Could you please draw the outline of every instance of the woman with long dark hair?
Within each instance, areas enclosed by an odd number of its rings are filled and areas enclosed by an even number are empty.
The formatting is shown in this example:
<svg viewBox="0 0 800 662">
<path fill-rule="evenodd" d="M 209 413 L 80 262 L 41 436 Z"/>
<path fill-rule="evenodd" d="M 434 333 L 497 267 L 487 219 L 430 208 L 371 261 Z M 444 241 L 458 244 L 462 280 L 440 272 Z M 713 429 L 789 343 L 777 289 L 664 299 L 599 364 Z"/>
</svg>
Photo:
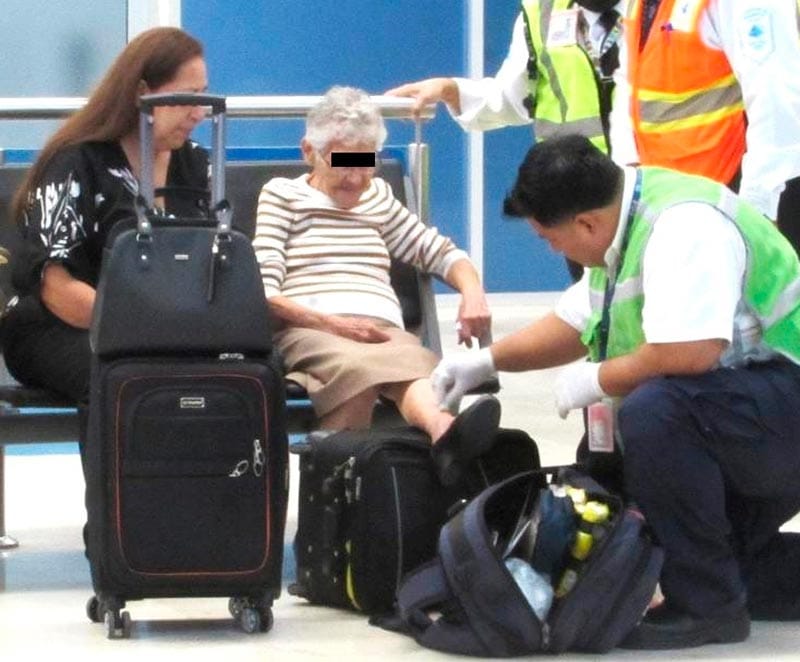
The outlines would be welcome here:
<svg viewBox="0 0 800 662">
<path fill-rule="evenodd" d="M 26 385 L 48 388 L 81 404 L 88 396 L 90 350 L 88 334 L 104 244 L 114 224 L 133 218 L 142 158 L 139 147 L 138 124 L 138 100 L 141 95 L 155 93 L 202 92 L 208 87 L 202 44 L 179 28 L 163 27 L 147 30 L 132 40 L 115 60 L 84 107 L 69 118 L 47 142 L 14 197 L 12 211 L 23 237 L 22 250 L 13 257 L 13 284 L 21 296 L 3 318 L 2 337 L 5 360 L 12 375 Z M 190 133 L 203 118 L 204 109 L 192 106 L 158 107 L 154 114 L 154 153 L 153 176 L 156 189 L 168 187 L 154 202 L 162 213 L 183 216 L 198 215 L 207 204 L 208 154 L 189 139 Z"/>
</svg>

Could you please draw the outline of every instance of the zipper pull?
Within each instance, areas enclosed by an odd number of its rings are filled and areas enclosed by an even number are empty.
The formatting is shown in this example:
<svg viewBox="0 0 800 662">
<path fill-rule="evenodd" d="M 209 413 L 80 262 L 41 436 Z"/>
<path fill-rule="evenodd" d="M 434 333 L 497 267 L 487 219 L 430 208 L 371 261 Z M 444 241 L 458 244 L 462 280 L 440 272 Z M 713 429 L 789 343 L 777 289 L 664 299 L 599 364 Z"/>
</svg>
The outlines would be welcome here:
<svg viewBox="0 0 800 662">
<path fill-rule="evenodd" d="M 259 439 L 255 439 L 253 443 L 253 472 L 256 477 L 260 477 L 262 475 L 265 462 L 265 456 Z"/>
<path fill-rule="evenodd" d="M 343 478 L 345 490 L 345 496 L 347 503 L 354 503 L 355 497 L 353 482 L 354 468 L 356 460 L 356 456 L 351 456 L 344 464 Z"/>
<path fill-rule="evenodd" d="M 249 467 L 249 463 L 246 459 L 238 462 L 228 476 L 232 478 L 237 478 L 245 474 Z"/>
<path fill-rule="evenodd" d="M 208 304 L 213 301 L 215 290 L 215 280 L 218 263 L 219 253 L 219 236 L 215 234 L 211 249 L 211 256 L 208 283 L 207 298 Z"/>
</svg>

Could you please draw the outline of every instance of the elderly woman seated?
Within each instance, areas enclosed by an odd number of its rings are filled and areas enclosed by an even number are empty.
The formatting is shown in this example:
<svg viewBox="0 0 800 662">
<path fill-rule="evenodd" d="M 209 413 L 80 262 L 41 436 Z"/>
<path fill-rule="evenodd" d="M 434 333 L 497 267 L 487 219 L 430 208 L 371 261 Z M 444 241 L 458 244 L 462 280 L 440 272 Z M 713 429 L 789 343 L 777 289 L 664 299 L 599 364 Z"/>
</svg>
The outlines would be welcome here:
<svg viewBox="0 0 800 662">
<path fill-rule="evenodd" d="M 404 330 L 399 301 L 389 282 L 391 257 L 439 275 L 462 295 L 458 315 L 459 341 L 471 346 L 471 339 L 488 332 L 491 320 L 483 286 L 468 256 L 434 228 L 427 226 L 395 199 L 389 184 L 376 176 L 376 163 L 387 132 L 379 109 L 361 89 L 334 86 L 308 114 L 301 152 L 312 171 L 295 179 L 275 178 L 265 183 L 259 196 L 255 245 L 267 297 L 278 324 L 274 340 L 285 361 L 287 376 L 306 388 L 323 429 L 364 428 L 370 425 L 377 396 L 392 400 L 407 422 L 427 432 L 433 441 L 432 454 L 442 480 L 450 485 L 457 480 L 465 463 L 490 449 L 500 417 L 499 401 L 488 396 L 479 399 L 457 416 L 440 407 L 428 377 L 440 358 L 422 345 L 416 336 Z"/>
</svg>

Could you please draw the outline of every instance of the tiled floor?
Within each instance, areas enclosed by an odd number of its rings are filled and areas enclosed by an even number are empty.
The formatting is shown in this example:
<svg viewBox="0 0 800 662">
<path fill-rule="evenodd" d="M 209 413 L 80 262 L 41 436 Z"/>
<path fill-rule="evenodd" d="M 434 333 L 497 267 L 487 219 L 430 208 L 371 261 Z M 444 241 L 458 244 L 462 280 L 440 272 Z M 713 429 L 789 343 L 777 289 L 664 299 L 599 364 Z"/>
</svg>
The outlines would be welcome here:
<svg viewBox="0 0 800 662">
<path fill-rule="evenodd" d="M 131 640 L 106 640 L 102 626 L 88 622 L 83 608 L 91 593 L 88 567 L 82 554 L 81 527 L 85 519 L 79 457 L 72 455 L 12 455 L 7 458 L 7 528 L 20 542 L 19 548 L 0 554 L 0 660 L 44 660 L 44 655 L 85 660 L 109 659 L 218 661 L 339 659 L 344 660 L 456 659 L 421 648 L 410 639 L 372 627 L 361 615 L 311 606 L 284 593 L 274 606 L 275 626 L 264 635 L 246 635 L 232 624 L 225 599 L 144 600 L 127 605 L 134 622 Z M 525 428 L 538 440 L 543 461 L 550 464 L 570 461 L 580 428 L 580 418 L 574 415 L 562 422 L 553 410 L 551 370 L 538 375 L 502 375 L 503 426 Z M 658 653 L 615 651 L 605 657 L 610 660 L 798 660 L 799 623 L 754 623 L 751 638 L 743 644 Z M 543 295 L 505 295 L 492 298 L 495 321 L 495 336 L 499 338 L 545 310 L 553 298 Z M 440 296 L 439 311 L 446 351 L 453 351 L 454 299 Z M 290 540 L 296 523 L 296 483 L 294 479 L 286 541 Z M 592 656 L 562 655 L 562 660 L 587 660 Z"/>
</svg>

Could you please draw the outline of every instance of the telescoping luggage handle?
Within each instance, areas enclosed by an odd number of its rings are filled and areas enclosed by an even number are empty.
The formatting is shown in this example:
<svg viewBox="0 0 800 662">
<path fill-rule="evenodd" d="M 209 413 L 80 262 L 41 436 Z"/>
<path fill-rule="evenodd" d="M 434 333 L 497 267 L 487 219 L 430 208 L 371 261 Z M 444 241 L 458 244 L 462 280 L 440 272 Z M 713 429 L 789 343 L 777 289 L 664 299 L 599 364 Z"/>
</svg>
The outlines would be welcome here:
<svg viewBox="0 0 800 662">
<path fill-rule="evenodd" d="M 231 215 L 229 206 L 224 204 L 225 190 L 224 166 L 225 158 L 225 122 L 226 100 L 225 96 L 194 93 L 176 93 L 144 95 L 140 97 L 140 138 L 141 158 L 140 193 L 146 203 L 148 209 L 154 205 L 153 161 L 154 163 L 152 129 L 154 108 L 161 106 L 202 106 L 211 108 L 212 132 L 212 173 L 211 208 L 217 216 L 219 234 L 226 234 L 230 231 Z M 150 226 L 145 214 L 139 213 L 138 218 L 138 230 L 140 234 L 149 234 Z M 217 209 L 222 205 L 226 209 Z"/>
</svg>

